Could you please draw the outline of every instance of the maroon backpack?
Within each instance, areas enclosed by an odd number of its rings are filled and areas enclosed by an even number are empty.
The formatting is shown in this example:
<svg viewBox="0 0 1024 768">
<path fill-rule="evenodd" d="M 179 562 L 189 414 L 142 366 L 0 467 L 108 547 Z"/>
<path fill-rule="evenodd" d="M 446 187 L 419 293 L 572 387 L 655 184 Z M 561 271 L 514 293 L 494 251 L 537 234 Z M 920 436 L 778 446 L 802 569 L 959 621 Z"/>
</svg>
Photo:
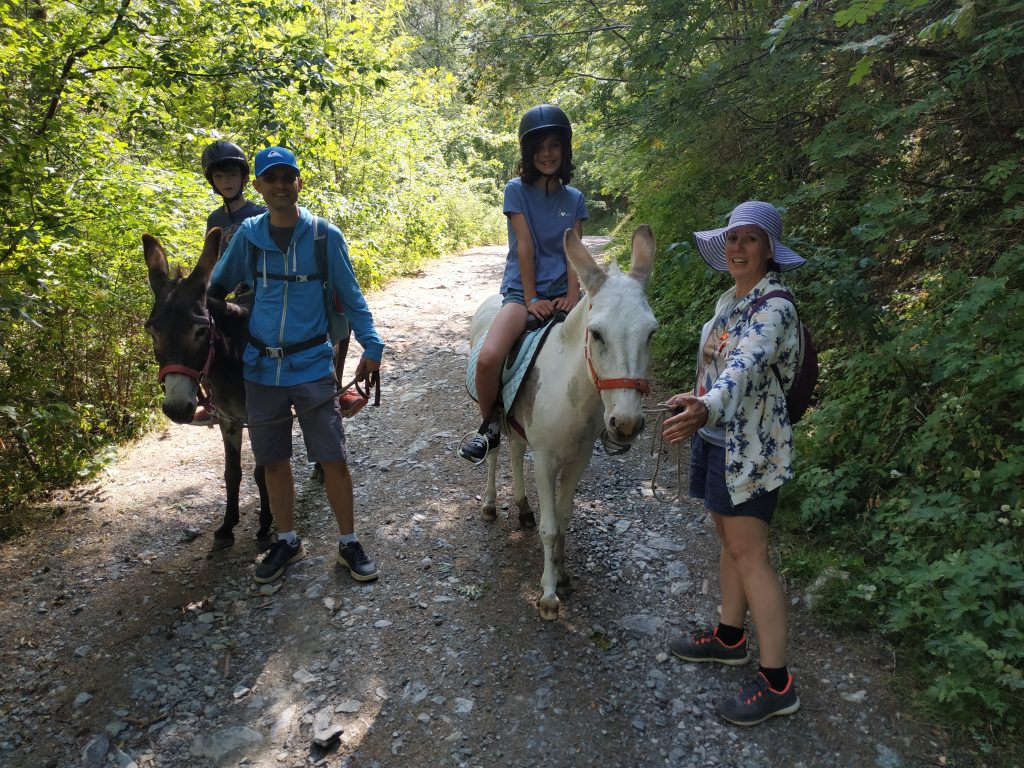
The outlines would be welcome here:
<svg viewBox="0 0 1024 768">
<path fill-rule="evenodd" d="M 797 313 L 797 320 L 799 328 L 799 339 L 798 362 L 793 381 L 789 389 L 785 394 L 788 414 L 792 425 L 798 423 L 810 404 L 819 373 L 816 349 L 809 331 L 800 320 L 794 299 L 788 291 L 776 290 L 764 294 L 752 302 L 747 309 L 748 320 L 759 306 L 771 298 L 782 298 L 790 302 Z M 781 385 L 782 379 L 777 365 L 773 364 L 772 368 Z"/>
</svg>

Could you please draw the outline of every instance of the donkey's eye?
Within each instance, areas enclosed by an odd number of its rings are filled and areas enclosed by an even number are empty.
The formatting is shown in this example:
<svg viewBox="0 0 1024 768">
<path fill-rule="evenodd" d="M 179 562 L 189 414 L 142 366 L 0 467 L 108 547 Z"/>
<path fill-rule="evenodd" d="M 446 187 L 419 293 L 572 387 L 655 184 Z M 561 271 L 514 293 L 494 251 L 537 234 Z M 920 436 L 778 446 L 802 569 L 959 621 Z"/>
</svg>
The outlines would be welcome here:
<svg viewBox="0 0 1024 768">
<path fill-rule="evenodd" d="M 592 337 L 594 341 L 600 344 L 605 344 L 603 337 L 600 332 L 594 330 L 590 331 Z"/>
<path fill-rule="evenodd" d="M 196 329 L 194 333 L 194 337 L 196 341 L 201 341 L 206 338 L 209 332 L 209 326 L 201 326 Z"/>
</svg>

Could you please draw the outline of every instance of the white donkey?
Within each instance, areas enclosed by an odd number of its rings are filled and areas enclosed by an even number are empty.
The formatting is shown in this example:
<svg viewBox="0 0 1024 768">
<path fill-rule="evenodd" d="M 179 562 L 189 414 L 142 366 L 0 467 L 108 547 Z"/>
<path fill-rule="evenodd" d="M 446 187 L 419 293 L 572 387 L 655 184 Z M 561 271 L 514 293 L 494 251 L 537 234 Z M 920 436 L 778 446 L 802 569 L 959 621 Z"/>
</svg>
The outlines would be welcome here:
<svg viewBox="0 0 1024 768">
<path fill-rule="evenodd" d="M 562 324 L 551 332 L 525 381 L 503 426 L 509 440 L 515 498 L 522 526 L 533 526 L 534 520 L 528 504 L 523 474 L 524 453 L 528 443 L 534 451 L 535 476 L 540 508 L 540 534 L 544 549 L 543 594 L 537 605 L 543 619 L 557 619 L 560 603 L 555 588 L 568 589 L 570 582 L 564 555 L 565 536 L 570 523 L 577 484 L 592 456 L 595 441 L 604 430 L 609 443 L 629 447 L 644 427 L 641 397 L 650 389 L 646 379 L 651 343 L 657 324 L 646 297 L 646 288 L 653 266 L 656 239 L 646 224 L 633 232 L 631 273 L 623 275 L 614 261 L 607 272 L 596 262 L 572 229 L 565 232 L 565 250 L 587 293 Z M 486 333 L 502 303 L 500 295 L 490 296 L 478 309 L 471 323 L 471 349 Z M 482 508 L 484 519 L 495 519 L 497 450 L 488 455 L 487 485 Z M 556 498 L 556 481 L 560 473 L 560 487 Z"/>
</svg>

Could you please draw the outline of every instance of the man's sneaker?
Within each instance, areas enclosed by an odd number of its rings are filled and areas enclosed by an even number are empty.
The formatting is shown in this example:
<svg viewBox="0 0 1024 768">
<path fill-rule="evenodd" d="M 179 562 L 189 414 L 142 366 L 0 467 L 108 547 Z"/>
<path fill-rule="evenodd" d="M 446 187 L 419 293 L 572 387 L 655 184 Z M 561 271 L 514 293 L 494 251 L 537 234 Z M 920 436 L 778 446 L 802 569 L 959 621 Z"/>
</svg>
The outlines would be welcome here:
<svg viewBox="0 0 1024 768">
<path fill-rule="evenodd" d="M 287 566 L 304 558 L 306 554 L 300 539 L 296 539 L 296 543 L 292 546 L 283 540 L 279 540 L 274 543 L 262 561 L 257 564 L 254 578 L 257 583 L 263 584 L 275 581 L 283 575 Z"/>
<path fill-rule="evenodd" d="M 352 417 L 358 413 L 369 402 L 367 397 L 362 396 L 351 387 L 343 392 L 339 397 L 339 408 L 343 417 L 348 418 Z"/>
<path fill-rule="evenodd" d="M 347 568 L 352 578 L 358 581 L 365 582 L 377 579 L 379 575 L 378 567 L 365 553 L 360 543 L 357 541 L 344 544 L 339 543 L 339 550 L 336 558 L 339 565 Z"/>
<path fill-rule="evenodd" d="M 756 725 L 774 716 L 786 715 L 796 712 L 801 705 L 796 693 L 792 675 L 789 675 L 785 689 L 779 692 L 771 688 L 767 679 L 762 673 L 758 673 L 754 680 L 742 686 L 737 696 L 722 701 L 717 704 L 717 711 L 726 720 L 736 725 L 747 726 Z"/>
<path fill-rule="evenodd" d="M 193 418 L 190 424 L 194 426 L 214 426 L 217 422 L 216 417 L 213 411 L 200 404 L 195 410 Z"/>
<path fill-rule="evenodd" d="M 745 633 L 740 641 L 733 645 L 726 645 L 717 636 L 716 631 L 703 632 L 691 637 L 687 636 L 671 641 L 669 647 L 672 653 L 679 658 L 692 662 L 717 662 L 732 666 L 744 665 L 750 661 L 751 657 L 748 648 L 747 637 Z"/>
<path fill-rule="evenodd" d="M 500 440 L 500 434 L 496 434 L 489 431 L 485 433 L 477 433 L 470 439 L 462 444 L 459 449 L 459 455 L 463 458 L 475 464 L 479 464 L 485 460 L 488 454 L 499 446 Z"/>
</svg>

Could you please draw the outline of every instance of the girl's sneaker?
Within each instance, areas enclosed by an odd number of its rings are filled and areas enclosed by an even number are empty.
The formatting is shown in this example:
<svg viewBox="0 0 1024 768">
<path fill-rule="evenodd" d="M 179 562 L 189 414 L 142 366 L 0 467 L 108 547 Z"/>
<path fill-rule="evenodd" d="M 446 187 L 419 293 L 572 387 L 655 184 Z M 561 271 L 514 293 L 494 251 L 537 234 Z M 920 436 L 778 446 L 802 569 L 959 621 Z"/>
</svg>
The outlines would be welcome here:
<svg viewBox="0 0 1024 768">
<path fill-rule="evenodd" d="M 478 432 L 470 439 L 462 444 L 459 448 L 459 455 L 463 458 L 475 464 L 479 464 L 485 460 L 488 454 L 499 446 L 500 440 L 500 434 L 494 433 L 488 431 L 483 433 Z"/>
<path fill-rule="evenodd" d="M 779 692 L 772 688 L 763 673 L 758 673 L 754 680 L 744 685 L 736 696 L 717 703 L 717 711 L 726 720 L 736 725 L 751 726 L 758 724 L 774 716 L 792 714 L 800 708 L 800 702 L 796 693 L 792 675 L 789 675 L 785 689 Z"/>
</svg>

